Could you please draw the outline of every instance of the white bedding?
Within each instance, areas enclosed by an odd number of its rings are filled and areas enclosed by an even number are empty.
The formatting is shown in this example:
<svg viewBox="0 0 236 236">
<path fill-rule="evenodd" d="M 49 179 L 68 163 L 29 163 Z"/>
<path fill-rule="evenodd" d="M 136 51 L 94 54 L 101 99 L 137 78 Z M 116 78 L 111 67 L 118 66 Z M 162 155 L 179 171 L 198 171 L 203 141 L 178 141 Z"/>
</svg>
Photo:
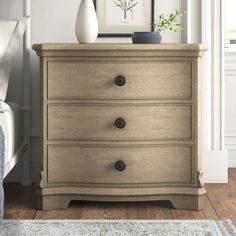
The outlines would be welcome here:
<svg viewBox="0 0 236 236">
<path fill-rule="evenodd" d="M 0 21 L 0 125 L 3 131 L 5 144 L 5 151 L 4 178 L 17 163 L 20 155 L 26 146 L 23 142 L 21 136 L 21 127 L 23 126 L 21 123 L 21 114 L 20 109 L 18 105 L 14 103 L 5 103 L 5 99 L 7 94 L 9 80 L 10 74 L 12 69 L 13 61 L 20 46 L 22 42 L 22 40 L 26 27 L 28 23 L 28 17 L 22 17 L 14 21 Z"/>
<path fill-rule="evenodd" d="M 20 151 L 20 149 L 23 144 L 23 139 L 21 133 L 22 122 L 21 124 L 22 117 L 20 108 L 16 103 L 10 103 L 0 102 L 0 125 L 2 128 L 4 134 L 5 140 L 5 156 L 4 173 L 4 177 L 7 177 L 6 176 L 15 165 L 17 161 L 17 156 Z"/>
<path fill-rule="evenodd" d="M 28 19 L 28 17 L 21 17 L 23 18 L 19 18 L 16 22 L 14 21 L 0 21 L 0 75 L 0 100 L 4 102 L 7 94 L 7 92 L 10 74 L 12 69 L 13 61 L 20 46 L 22 42 L 22 40 L 26 27 Z M 14 30 L 12 33 L 12 29 Z"/>
</svg>

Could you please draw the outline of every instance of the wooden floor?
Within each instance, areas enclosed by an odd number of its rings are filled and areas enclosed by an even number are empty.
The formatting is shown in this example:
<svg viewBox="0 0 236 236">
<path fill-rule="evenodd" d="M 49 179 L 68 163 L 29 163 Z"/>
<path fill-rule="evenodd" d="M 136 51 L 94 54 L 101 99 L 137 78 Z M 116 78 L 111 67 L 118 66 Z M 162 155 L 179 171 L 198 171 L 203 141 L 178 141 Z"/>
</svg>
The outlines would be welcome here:
<svg viewBox="0 0 236 236">
<path fill-rule="evenodd" d="M 229 172 L 229 184 L 207 184 L 206 187 L 208 193 L 205 199 L 205 207 L 203 211 L 194 211 L 176 210 L 167 202 L 124 203 L 80 202 L 72 202 L 68 208 L 64 210 L 45 211 L 43 212 L 35 209 L 36 204 L 35 203 L 34 187 L 24 188 L 17 184 L 5 184 L 5 213 L 4 218 L 7 219 L 211 219 L 218 220 L 231 219 L 236 226 L 236 169 L 231 169 Z"/>
</svg>

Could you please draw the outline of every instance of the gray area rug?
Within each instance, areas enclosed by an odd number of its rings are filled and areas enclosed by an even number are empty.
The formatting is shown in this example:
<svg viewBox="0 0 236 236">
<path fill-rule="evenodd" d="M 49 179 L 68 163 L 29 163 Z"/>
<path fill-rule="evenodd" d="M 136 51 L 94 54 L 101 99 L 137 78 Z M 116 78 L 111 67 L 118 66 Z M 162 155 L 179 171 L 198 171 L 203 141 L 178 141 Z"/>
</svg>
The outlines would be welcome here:
<svg viewBox="0 0 236 236">
<path fill-rule="evenodd" d="M 0 235 L 3 236 L 73 236 L 228 236 L 232 236 L 236 235 L 236 232 L 234 227 L 230 221 L 197 220 L 182 221 L 174 220 L 133 220 L 92 220 L 31 220 L 33 221 L 25 220 L 5 220 L 0 222 Z"/>
</svg>

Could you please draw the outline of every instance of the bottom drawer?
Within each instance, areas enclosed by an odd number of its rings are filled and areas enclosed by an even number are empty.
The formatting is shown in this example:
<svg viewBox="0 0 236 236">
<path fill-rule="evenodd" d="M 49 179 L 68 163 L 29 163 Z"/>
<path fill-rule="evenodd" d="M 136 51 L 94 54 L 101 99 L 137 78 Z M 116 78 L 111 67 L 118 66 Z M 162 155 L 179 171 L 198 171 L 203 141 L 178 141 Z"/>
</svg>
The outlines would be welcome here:
<svg viewBox="0 0 236 236">
<path fill-rule="evenodd" d="M 48 183 L 100 183 L 104 184 L 113 183 L 125 184 L 132 183 L 164 183 L 168 182 L 173 183 L 192 183 L 192 147 L 187 146 L 181 147 L 129 147 L 122 148 L 114 147 L 68 147 L 48 146 Z"/>
</svg>

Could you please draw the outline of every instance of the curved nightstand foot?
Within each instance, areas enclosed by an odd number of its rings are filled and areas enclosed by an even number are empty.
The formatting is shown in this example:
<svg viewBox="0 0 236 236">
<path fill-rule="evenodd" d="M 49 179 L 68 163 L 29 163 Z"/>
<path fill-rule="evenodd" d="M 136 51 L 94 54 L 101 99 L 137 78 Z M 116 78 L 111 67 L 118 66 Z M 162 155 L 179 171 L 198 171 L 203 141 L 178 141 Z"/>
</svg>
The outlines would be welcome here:
<svg viewBox="0 0 236 236">
<path fill-rule="evenodd" d="M 204 199 L 205 195 L 193 196 L 195 195 L 178 195 L 171 197 L 171 199 L 170 200 L 174 208 L 178 209 L 179 210 L 194 210 L 199 211 L 197 210 L 202 210 L 204 205 Z"/>
</svg>

